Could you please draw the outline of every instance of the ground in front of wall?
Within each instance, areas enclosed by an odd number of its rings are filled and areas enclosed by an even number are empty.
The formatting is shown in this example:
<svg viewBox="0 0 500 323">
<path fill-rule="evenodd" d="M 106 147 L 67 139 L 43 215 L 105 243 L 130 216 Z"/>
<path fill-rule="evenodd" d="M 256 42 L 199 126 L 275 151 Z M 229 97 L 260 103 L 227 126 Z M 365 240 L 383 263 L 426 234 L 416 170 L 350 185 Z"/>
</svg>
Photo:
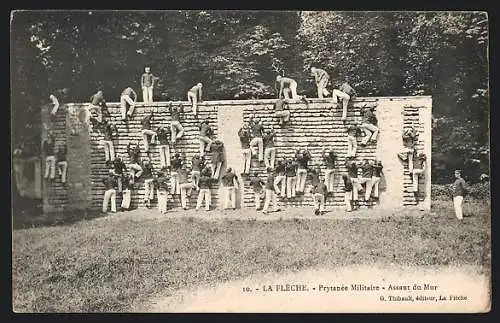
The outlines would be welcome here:
<svg viewBox="0 0 500 323">
<path fill-rule="evenodd" d="M 216 286 L 262 275 L 280 275 L 317 269 L 335 271 L 354 266 L 378 267 L 397 266 L 422 268 L 431 266 L 439 268 L 469 266 L 483 276 L 490 266 L 490 250 L 491 232 L 489 203 L 479 202 L 466 203 L 464 221 L 458 221 L 454 216 L 451 201 L 433 203 L 432 213 L 427 214 L 417 210 L 389 211 L 330 212 L 319 216 L 314 215 L 312 208 L 288 210 L 264 215 L 251 209 L 243 211 L 177 211 L 163 215 L 155 210 L 139 210 L 115 214 L 65 225 L 13 230 L 13 307 L 16 312 L 110 312 L 131 311 L 143 309 L 163 311 L 153 306 L 159 296 L 168 297 L 204 286 Z M 178 308 L 191 308 L 186 304 Z"/>
</svg>

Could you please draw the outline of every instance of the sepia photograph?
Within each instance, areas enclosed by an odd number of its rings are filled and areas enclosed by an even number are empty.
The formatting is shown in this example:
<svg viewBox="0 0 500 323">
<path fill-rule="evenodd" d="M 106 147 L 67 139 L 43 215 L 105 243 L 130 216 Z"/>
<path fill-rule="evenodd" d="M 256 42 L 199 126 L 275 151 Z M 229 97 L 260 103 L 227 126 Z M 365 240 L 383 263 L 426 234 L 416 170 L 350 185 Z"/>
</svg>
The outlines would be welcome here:
<svg viewBox="0 0 500 323">
<path fill-rule="evenodd" d="M 265 10 L 15 10 L 10 12 L 12 288 L 12 310 L 16 313 L 484 313 L 491 311 L 491 240 L 489 18 L 485 11 L 315 11 Z"/>
</svg>

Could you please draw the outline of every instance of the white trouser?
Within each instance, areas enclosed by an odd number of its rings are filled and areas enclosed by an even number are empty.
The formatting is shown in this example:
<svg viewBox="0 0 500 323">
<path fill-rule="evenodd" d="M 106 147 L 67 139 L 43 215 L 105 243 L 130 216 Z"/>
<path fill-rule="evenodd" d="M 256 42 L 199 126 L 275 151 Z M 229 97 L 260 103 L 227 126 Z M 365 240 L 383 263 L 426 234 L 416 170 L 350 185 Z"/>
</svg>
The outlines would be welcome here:
<svg viewBox="0 0 500 323">
<path fill-rule="evenodd" d="M 408 160 L 408 168 L 410 173 L 412 173 L 413 169 L 413 158 L 414 148 L 405 147 L 398 155 L 402 160 Z"/>
<path fill-rule="evenodd" d="M 102 144 L 104 148 L 105 158 L 106 161 L 114 161 L 115 157 L 115 152 L 113 142 L 109 140 L 102 140 L 101 143 Z"/>
<path fill-rule="evenodd" d="M 205 203 L 205 209 L 207 212 L 210 208 L 211 202 L 211 194 L 210 189 L 204 188 L 206 189 L 200 189 L 198 196 L 197 201 L 196 209 L 199 209 L 204 201 Z"/>
<path fill-rule="evenodd" d="M 200 156 L 204 156 L 205 152 L 209 152 L 211 148 L 212 140 L 206 136 L 201 136 L 200 134 L 199 138 L 199 142 Z"/>
<path fill-rule="evenodd" d="M 212 178 L 214 179 L 218 179 L 220 175 L 221 165 L 222 167 L 222 162 L 218 162 L 215 166 L 213 172 Z"/>
<path fill-rule="evenodd" d="M 263 193 L 262 191 L 255 191 L 254 189 L 254 198 L 255 208 L 256 210 L 260 208 L 261 204 L 261 200 Z"/>
<path fill-rule="evenodd" d="M 234 186 L 230 186 L 228 187 L 224 187 L 224 209 L 232 208 L 235 209 L 236 207 L 236 189 Z"/>
<path fill-rule="evenodd" d="M 251 161 L 251 157 L 252 153 L 250 148 L 245 148 L 247 149 L 242 149 L 243 161 L 243 169 L 242 173 L 247 174 L 249 174 L 250 170 Z"/>
<path fill-rule="evenodd" d="M 264 159 L 263 142 L 263 138 L 261 137 L 254 137 L 250 142 L 250 147 L 252 148 L 256 145 L 258 145 L 258 160 L 262 162 Z"/>
<path fill-rule="evenodd" d="M 274 169 L 276 153 L 276 147 L 266 147 L 264 153 L 264 161 L 266 169 L 268 168 L 272 168 Z"/>
<path fill-rule="evenodd" d="M 352 206 L 353 192 L 351 191 L 344 193 L 344 201 L 346 206 L 346 210 L 348 211 L 352 211 Z"/>
<path fill-rule="evenodd" d="M 460 220 L 463 219 L 463 210 L 462 208 L 463 196 L 454 196 L 453 199 L 454 208 L 456 217 Z"/>
<path fill-rule="evenodd" d="M 109 189 L 104 192 L 104 195 L 102 207 L 102 211 L 103 213 L 107 212 L 108 205 L 110 200 L 111 200 L 111 212 L 116 212 L 116 190 L 114 189 Z"/>
<path fill-rule="evenodd" d="M 275 114 L 279 119 L 280 117 L 280 124 L 282 124 L 289 121 L 290 117 L 290 111 L 288 110 L 279 110 L 281 111 L 276 111 Z"/>
<path fill-rule="evenodd" d="M 145 179 L 144 182 L 145 191 L 144 196 L 144 200 L 147 201 L 154 199 L 154 183 L 153 179 Z"/>
<path fill-rule="evenodd" d="M 347 116 L 347 108 L 350 97 L 348 94 L 336 89 L 335 88 L 332 92 L 332 94 L 333 102 L 336 103 L 338 102 L 338 98 L 340 98 L 342 101 L 343 112 L 342 113 L 342 120 L 345 120 Z"/>
<path fill-rule="evenodd" d="M 133 163 L 129 165 L 129 172 L 131 176 L 132 182 L 135 182 L 135 178 L 139 178 L 142 175 L 143 171 L 142 167 L 138 164 L 137 163 Z"/>
<path fill-rule="evenodd" d="M 148 136 L 151 136 L 151 143 L 155 143 L 157 135 L 158 134 L 154 131 L 149 129 L 142 129 L 143 142 L 145 149 L 146 152 L 149 151 L 149 145 Z"/>
<path fill-rule="evenodd" d="M 170 126 L 172 142 L 175 143 L 177 139 L 181 138 L 184 133 L 184 129 L 180 122 L 178 121 L 171 121 Z"/>
<path fill-rule="evenodd" d="M 191 180 L 194 184 L 197 188 L 198 186 L 199 180 L 201 175 L 200 171 L 193 170 L 192 172 L 191 170 Z"/>
<path fill-rule="evenodd" d="M 158 206 L 158 210 L 162 213 L 166 213 L 167 211 L 167 206 L 168 194 L 166 190 L 164 189 L 158 189 L 157 192 Z"/>
<path fill-rule="evenodd" d="M 358 201 L 358 193 L 361 188 L 362 187 L 360 182 L 358 178 L 359 177 L 352 177 L 350 178 L 353 186 L 353 192 L 352 190 L 353 199 L 354 201 Z"/>
<path fill-rule="evenodd" d="M 286 188 L 287 198 L 295 197 L 296 195 L 296 186 L 297 178 L 296 176 L 290 177 L 287 176 L 286 179 Z"/>
<path fill-rule="evenodd" d="M 129 189 L 124 189 L 122 193 L 122 197 L 121 208 L 124 209 L 129 209 L 131 201 L 131 190 Z"/>
<path fill-rule="evenodd" d="M 48 178 L 53 179 L 55 178 L 55 165 L 56 161 L 55 156 L 51 155 L 46 157 L 46 162 L 44 178 Z"/>
<path fill-rule="evenodd" d="M 362 126 L 366 134 L 362 141 L 362 143 L 366 145 L 370 140 L 372 141 L 376 141 L 377 139 L 378 134 L 379 130 L 378 127 L 370 123 L 363 123 Z"/>
<path fill-rule="evenodd" d="M 286 195 L 286 177 L 283 175 L 279 175 L 278 177 L 277 175 L 274 181 L 274 187 L 276 194 L 278 194 L 282 196 L 280 197 L 285 197 Z M 281 183 L 281 187 L 277 186 Z"/>
<path fill-rule="evenodd" d="M 362 184 L 365 184 L 365 201 L 368 201 L 371 194 L 371 183 L 370 185 L 371 178 L 365 177 L 358 177 L 357 179 L 358 189 L 360 189 L 362 188 Z"/>
<path fill-rule="evenodd" d="M 120 105 L 122 117 L 122 119 L 126 119 L 126 115 L 131 116 L 132 116 L 133 113 L 135 108 L 135 104 L 133 100 L 127 95 L 122 95 L 120 98 Z M 127 104 L 130 106 L 128 112 L 127 111 Z"/>
<path fill-rule="evenodd" d="M 375 198 L 378 198 L 379 196 L 379 189 L 380 177 L 372 176 L 371 181 L 371 192 Z"/>
<path fill-rule="evenodd" d="M 60 176 L 61 174 L 61 182 L 64 183 L 66 182 L 67 170 L 68 165 L 67 161 L 59 161 L 58 163 L 57 161 L 57 166 L 59 173 Z"/>
<path fill-rule="evenodd" d="M 265 212 L 267 212 L 270 204 L 272 204 L 273 210 L 273 211 L 277 211 L 278 209 L 276 194 L 274 190 L 270 189 L 266 189 L 265 192 L 265 200 L 263 210 Z"/>
<path fill-rule="evenodd" d="M 189 91 L 188 90 L 187 97 L 188 95 L 188 100 L 192 105 L 192 110 L 194 115 L 197 115 L 197 101 L 198 103 L 197 95 L 196 93 Z"/>
<path fill-rule="evenodd" d="M 171 173 L 170 184 L 171 182 L 170 192 L 172 195 L 177 194 L 181 194 L 180 186 L 179 181 L 179 176 L 178 172 L 172 171 Z"/>
<path fill-rule="evenodd" d="M 355 157 L 357 149 L 357 140 L 355 136 L 348 135 L 347 138 L 347 152 L 346 157 Z"/>
<path fill-rule="evenodd" d="M 145 103 L 149 103 L 153 102 L 153 86 L 150 86 L 146 87 L 146 86 L 142 88 L 143 94 L 143 102 Z"/>
<path fill-rule="evenodd" d="M 317 86 L 318 98 L 323 98 L 324 96 L 328 96 L 329 94 L 328 90 L 326 89 L 329 79 L 325 77 L 326 78 L 322 78 L 318 83 L 317 81 Z"/>
<path fill-rule="evenodd" d="M 333 192 L 334 190 L 334 189 L 335 169 L 325 169 L 325 183 L 327 187 L 328 192 Z"/>
<path fill-rule="evenodd" d="M 188 198 L 191 194 L 192 189 L 196 188 L 194 187 L 196 186 L 192 183 L 183 183 L 179 185 L 181 194 L 181 204 L 182 208 L 187 209 L 189 200 Z"/>
<path fill-rule="evenodd" d="M 169 145 L 160 145 L 159 147 L 158 145 L 158 150 L 160 158 L 160 168 L 167 167 L 171 166 L 170 161 L 170 150 Z"/>
<path fill-rule="evenodd" d="M 283 91 L 284 97 L 287 99 L 298 99 L 297 90 L 297 84 L 295 81 L 290 83 L 289 88 L 284 88 Z"/>
<path fill-rule="evenodd" d="M 319 193 L 314 193 L 313 195 L 314 207 L 316 210 L 323 211 L 325 210 L 325 197 L 323 194 Z"/>
<path fill-rule="evenodd" d="M 298 192 L 304 192 L 307 174 L 307 170 L 303 168 L 299 168 L 297 171 L 296 190 Z"/>
<path fill-rule="evenodd" d="M 412 188 L 413 192 L 418 192 L 418 189 L 419 175 L 424 174 L 425 170 L 426 169 L 413 169 L 412 172 Z"/>
</svg>

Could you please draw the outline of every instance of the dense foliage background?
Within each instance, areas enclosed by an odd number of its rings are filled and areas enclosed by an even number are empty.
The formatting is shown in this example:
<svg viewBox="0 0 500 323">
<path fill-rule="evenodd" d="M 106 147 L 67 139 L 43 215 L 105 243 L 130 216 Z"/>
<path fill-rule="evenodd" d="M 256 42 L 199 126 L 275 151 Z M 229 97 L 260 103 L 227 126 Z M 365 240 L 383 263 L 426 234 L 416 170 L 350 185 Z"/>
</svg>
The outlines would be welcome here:
<svg viewBox="0 0 500 323">
<path fill-rule="evenodd" d="M 255 98 L 275 98 L 273 81 L 276 74 L 272 64 L 281 66 L 285 75 L 295 78 L 299 84 L 299 93 L 314 97 L 315 89 L 309 70 L 312 65 L 326 69 L 334 81 L 346 76 L 361 96 L 433 95 L 433 182 L 449 181 L 450 169 L 468 164 L 487 172 L 489 165 L 488 33 L 488 21 L 485 12 L 345 12 L 205 11 L 128 12 L 104 11 L 24 11 L 13 14 L 11 24 L 12 126 L 13 146 L 23 146 L 24 151 L 35 153 L 39 142 L 39 113 L 41 105 L 49 102 L 49 94 L 55 91 L 63 102 L 86 101 L 100 87 L 109 101 L 118 102 L 121 90 L 127 86 L 140 90 L 140 75 L 147 64 L 159 79 L 156 100 L 185 100 L 186 91 L 197 82 L 204 82 L 204 99 Z M 482 160 L 481 164 L 469 162 L 471 158 Z"/>
</svg>

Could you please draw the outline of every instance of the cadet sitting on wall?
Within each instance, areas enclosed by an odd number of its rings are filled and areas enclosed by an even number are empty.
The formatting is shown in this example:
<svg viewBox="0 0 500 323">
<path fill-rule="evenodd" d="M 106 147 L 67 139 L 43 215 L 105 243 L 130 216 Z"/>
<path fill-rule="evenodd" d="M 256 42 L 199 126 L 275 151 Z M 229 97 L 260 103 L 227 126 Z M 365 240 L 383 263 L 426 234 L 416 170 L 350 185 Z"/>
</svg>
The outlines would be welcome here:
<svg viewBox="0 0 500 323">
<path fill-rule="evenodd" d="M 291 78 L 285 77 L 279 75 L 276 77 L 276 81 L 279 86 L 279 92 L 278 99 L 284 98 L 287 99 L 299 99 L 299 96 L 297 94 L 297 82 Z"/>
<path fill-rule="evenodd" d="M 122 120 L 125 121 L 127 117 L 130 118 L 132 117 L 134 111 L 137 98 L 137 94 L 136 93 L 131 87 L 128 87 L 122 91 L 120 98 L 120 104 L 121 110 Z M 127 109 L 127 104 L 128 106 L 128 112 Z"/>
<path fill-rule="evenodd" d="M 315 82 L 317 87 L 318 98 L 322 98 L 325 96 L 326 98 L 329 94 L 328 90 L 326 88 L 329 80 L 329 76 L 327 72 L 324 70 L 319 68 L 311 67 L 311 73 L 314 78 L 315 78 Z"/>
<path fill-rule="evenodd" d="M 346 80 L 342 82 L 338 89 L 333 89 L 332 93 L 332 97 L 335 104 L 336 106 L 338 102 L 338 98 L 340 98 L 342 102 L 342 115 L 341 120 L 345 122 L 347 115 L 347 110 L 350 99 L 354 98 L 357 95 L 355 90 L 350 86 Z"/>
<path fill-rule="evenodd" d="M 192 110 L 194 115 L 196 116 L 197 114 L 197 104 L 198 102 L 202 102 L 202 83 L 198 83 L 198 84 L 194 86 L 187 92 L 188 100 L 192 105 Z"/>
</svg>

